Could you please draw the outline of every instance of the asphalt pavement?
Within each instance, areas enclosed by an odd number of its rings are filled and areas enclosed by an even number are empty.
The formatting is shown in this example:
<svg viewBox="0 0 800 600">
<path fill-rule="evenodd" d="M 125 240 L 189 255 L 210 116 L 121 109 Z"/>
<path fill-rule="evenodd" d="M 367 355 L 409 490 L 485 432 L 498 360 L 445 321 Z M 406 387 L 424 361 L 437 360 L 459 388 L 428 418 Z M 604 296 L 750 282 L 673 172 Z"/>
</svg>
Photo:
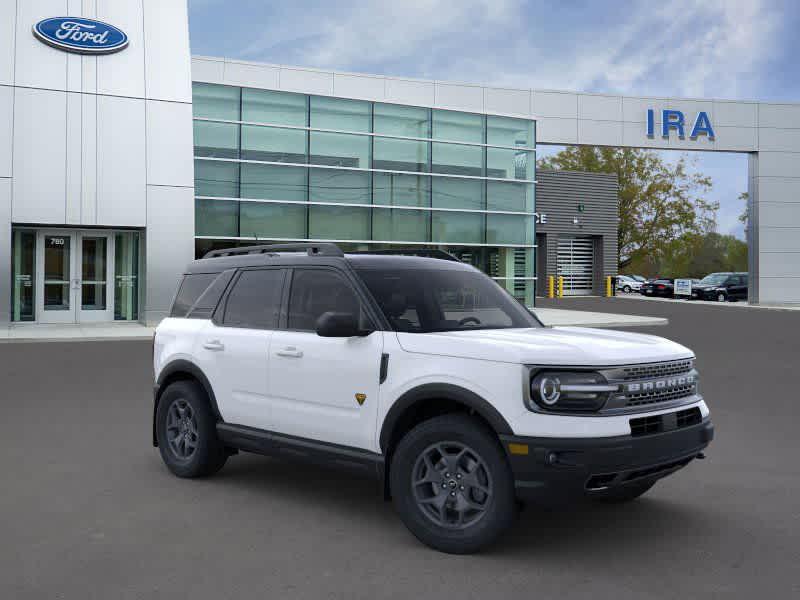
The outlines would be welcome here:
<svg viewBox="0 0 800 600">
<path fill-rule="evenodd" d="M 569 299 L 540 302 L 541 306 L 668 317 L 669 326 L 632 329 L 668 337 L 695 349 L 702 388 L 718 433 L 706 457 L 658 484 L 641 500 L 625 506 L 600 506 L 588 503 L 552 509 L 526 509 L 515 528 L 491 549 L 474 556 L 448 556 L 423 547 L 407 532 L 373 482 L 338 472 L 250 455 L 234 456 L 215 478 L 190 482 L 169 475 L 150 443 L 151 395 L 150 343 L 139 341 L 64 343 L 17 343 L 0 345 L 0 464 L 3 473 L 0 513 L 0 599 L 253 598 L 560 598 L 671 598 L 800 598 L 800 312 L 729 310 L 713 305 L 647 302 L 618 299 Z"/>
</svg>

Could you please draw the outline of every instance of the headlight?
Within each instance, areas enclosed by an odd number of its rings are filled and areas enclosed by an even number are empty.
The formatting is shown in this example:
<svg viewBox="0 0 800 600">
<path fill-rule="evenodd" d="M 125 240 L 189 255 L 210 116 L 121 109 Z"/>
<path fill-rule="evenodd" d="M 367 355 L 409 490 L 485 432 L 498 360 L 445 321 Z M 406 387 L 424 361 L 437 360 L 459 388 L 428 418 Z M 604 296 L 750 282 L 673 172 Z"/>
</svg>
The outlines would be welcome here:
<svg viewBox="0 0 800 600">
<path fill-rule="evenodd" d="M 594 372 L 543 371 L 538 373 L 531 379 L 530 388 L 530 400 L 527 404 L 529 409 L 535 411 L 555 411 L 586 412 L 599 410 L 605 403 L 611 393 L 619 390 L 618 384 L 609 384 L 602 374 Z"/>
</svg>

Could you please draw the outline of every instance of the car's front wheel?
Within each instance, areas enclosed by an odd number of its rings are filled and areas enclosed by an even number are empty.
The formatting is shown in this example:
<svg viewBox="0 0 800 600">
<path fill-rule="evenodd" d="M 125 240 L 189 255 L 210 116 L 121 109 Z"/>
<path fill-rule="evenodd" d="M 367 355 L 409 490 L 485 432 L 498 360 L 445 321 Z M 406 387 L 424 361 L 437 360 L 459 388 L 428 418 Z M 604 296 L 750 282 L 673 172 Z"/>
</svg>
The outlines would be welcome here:
<svg viewBox="0 0 800 600">
<path fill-rule="evenodd" d="M 466 415 L 448 414 L 425 421 L 406 434 L 393 453 L 390 474 L 391 492 L 396 509 L 407 528 L 421 541 L 431 547 L 444 552 L 459 554 L 475 552 L 493 541 L 512 524 L 517 512 L 512 472 L 495 434 L 478 421 Z"/>
<path fill-rule="evenodd" d="M 725 293 L 721 292 L 719 292 L 716 298 L 718 302 L 723 302 L 727 301 L 727 297 Z"/>
<path fill-rule="evenodd" d="M 160 454 L 164 462 L 171 472 L 180 477 L 191 478 L 213 475 L 224 465 L 227 459 L 227 453 L 216 432 L 216 421 L 210 407 L 206 393 L 202 386 L 196 381 L 178 381 L 169 385 L 160 397 L 156 413 L 156 431 Z"/>
<path fill-rule="evenodd" d="M 632 286 L 626 285 L 623 287 L 623 291 L 626 293 L 631 293 L 632 290 L 631 287 Z"/>
</svg>

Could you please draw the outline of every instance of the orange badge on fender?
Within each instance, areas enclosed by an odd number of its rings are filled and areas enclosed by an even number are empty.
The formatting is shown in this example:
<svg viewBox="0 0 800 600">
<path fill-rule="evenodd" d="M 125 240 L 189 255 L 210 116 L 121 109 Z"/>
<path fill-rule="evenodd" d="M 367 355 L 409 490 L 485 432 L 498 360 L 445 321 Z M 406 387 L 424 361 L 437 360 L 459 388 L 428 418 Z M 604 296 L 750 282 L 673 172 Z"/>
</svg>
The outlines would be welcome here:
<svg viewBox="0 0 800 600">
<path fill-rule="evenodd" d="M 366 394 L 360 393 L 356 393 L 355 396 L 356 401 L 358 402 L 359 406 L 363 405 L 367 397 Z"/>
</svg>

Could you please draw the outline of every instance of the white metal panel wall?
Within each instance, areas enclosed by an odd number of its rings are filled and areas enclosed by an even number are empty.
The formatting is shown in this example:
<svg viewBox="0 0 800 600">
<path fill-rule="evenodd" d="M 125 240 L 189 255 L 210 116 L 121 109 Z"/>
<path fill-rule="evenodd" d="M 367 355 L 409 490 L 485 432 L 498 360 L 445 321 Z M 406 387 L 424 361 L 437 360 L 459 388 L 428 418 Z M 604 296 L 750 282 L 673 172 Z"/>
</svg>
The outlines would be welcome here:
<svg viewBox="0 0 800 600">
<path fill-rule="evenodd" d="M 15 53 L 15 70 L 14 84 L 20 86 L 58 90 L 65 90 L 67 81 L 67 53 L 55 50 L 35 39 L 31 32 L 32 26 L 44 18 L 68 14 L 68 4 L 66 0 L 25 0 L 17 2 Z"/>
<path fill-rule="evenodd" d="M 12 142 L 13 120 L 13 88 L 8 86 L 0 86 L 0 177 L 11 177 L 12 173 Z"/>
<path fill-rule="evenodd" d="M 189 49 L 188 9 L 186 0 L 141 0 L 143 8 L 145 51 L 145 79 L 146 98 L 191 103 L 191 60 Z"/>
<path fill-rule="evenodd" d="M 191 104 L 147 100 L 146 110 L 147 142 L 147 183 L 155 185 L 168 185 L 190 187 L 194 186 L 192 108 Z"/>
<path fill-rule="evenodd" d="M 16 34 L 16 0 L 3 0 L 0 4 L 0 85 L 12 85 L 14 78 L 14 50 Z"/>
<path fill-rule="evenodd" d="M 96 81 L 91 81 L 91 73 L 87 73 L 84 83 L 84 91 L 141 98 L 145 97 L 145 41 L 143 27 L 143 13 L 141 1 L 120 2 L 116 0 L 97 0 L 97 19 L 113 24 L 127 33 L 129 38 L 129 45 L 122 51 L 98 57 L 83 57 L 83 61 L 93 63 L 96 71 Z M 93 67 L 86 67 L 89 72 Z"/>
</svg>

